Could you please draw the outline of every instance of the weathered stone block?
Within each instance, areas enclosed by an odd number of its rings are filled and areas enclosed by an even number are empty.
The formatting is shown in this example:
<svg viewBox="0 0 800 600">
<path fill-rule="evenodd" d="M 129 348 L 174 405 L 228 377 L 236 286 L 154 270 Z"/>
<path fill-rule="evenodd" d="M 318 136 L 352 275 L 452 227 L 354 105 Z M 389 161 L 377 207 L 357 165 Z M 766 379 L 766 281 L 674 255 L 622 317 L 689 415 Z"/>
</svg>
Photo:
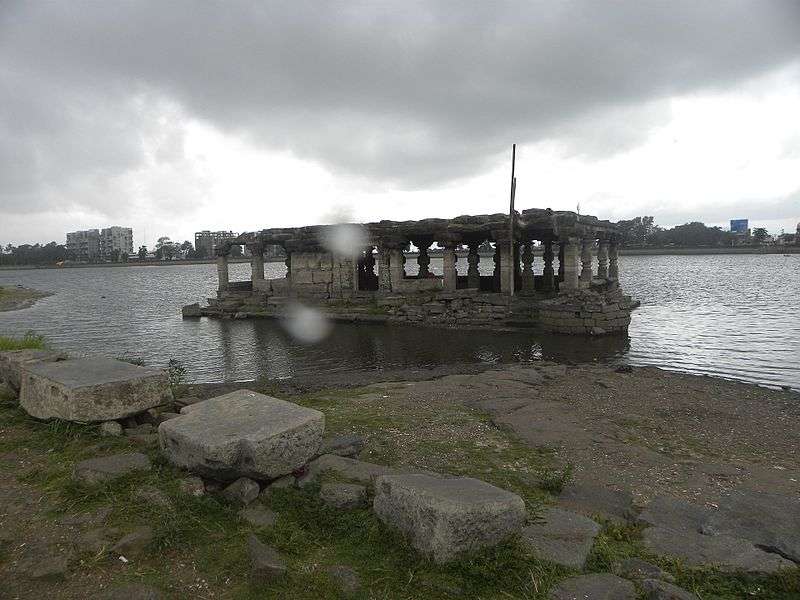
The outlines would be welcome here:
<svg viewBox="0 0 800 600">
<path fill-rule="evenodd" d="M 582 570 L 592 547 L 594 539 L 600 530 L 600 525 L 585 516 L 555 508 L 549 508 L 544 511 L 541 523 L 537 523 L 524 528 L 522 532 L 522 538 L 528 546 L 532 548 L 538 556 L 544 559 L 566 567 Z"/>
<path fill-rule="evenodd" d="M 63 361 L 26 363 L 21 376 L 20 405 L 32 416 L 43 419 L 53 418 L 84 422 L 113 420 L 123 418 L 171 401 L 172 397 L 167 374 L 164 370 L 147 368 L 116 360 L 104 359 L 71 359 Z"/>
<path fill-rule="evenodd" d="M 324 428 L 324 416 L 321 412 L 248 390 L 240 390 L 195 404 L 190 411 L 159 425 L 159 442 L 164 453 L 170 461 L 179 466 L 220 479 L 235 479 L 243 476 L 258 479 L 273 479 L 299 469 L 316 453 L 320 445 Z"/>
<path fill-rule="evenodd" d="M 67 359 L 67 355 L 63 353 L 47 350 L 39 350 L 28 349 L 22 350 L 0 352 L 0 382 L 5 381 L 12 390 L 16 393 L 20 392 L 20 378 L 22 368 L 27 364 L 38 362 L 53 362 Z"/>
<path fill-rule="evenodd" d="M 472 478 L 442 478 L 420 474 L 380 476 L 376 481 L 375 513 L 383 522 L 404 532 L 418 551 L 433 558 L 435 562 L 442 563 L 450 560 L 460 553 L 495 545 L 521 529 L 526 515 L 524 501 L 517 495 Z"/>
</svg>

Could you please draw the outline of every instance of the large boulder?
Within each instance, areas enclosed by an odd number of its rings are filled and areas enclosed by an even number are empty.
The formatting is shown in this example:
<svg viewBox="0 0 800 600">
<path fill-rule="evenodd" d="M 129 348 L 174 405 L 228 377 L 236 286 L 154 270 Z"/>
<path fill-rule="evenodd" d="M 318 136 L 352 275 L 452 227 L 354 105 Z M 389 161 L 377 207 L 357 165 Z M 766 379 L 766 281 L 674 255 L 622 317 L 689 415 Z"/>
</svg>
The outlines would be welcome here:
<svg viewBox="0 0 800 600">
<path fill-rule="evenodd" d="M 166 370 L 148 368 L 112 359 L 93 358 L 89 359 L 72 359 L 54 362 L 28 362 L 23 365 L 21 374 L 20 405 L 32 416 L 42 419 L 56 418 L 69 421 L 90 422 L 115 420 L 127 417 L 171 401 L 172 395 Z"/>
<path fill-rule="evenodd" d="M 221 480 L 229 480 L 245 477 L 256 479 L 273 479 L 290 473 L 302 467 L 318 451 L 324 429 L 324 416 L 321 412 L 248 390 L 238 390 L 233 392 L 192 405 L 192 410 L 159 425 L 159 442 L 166 457 L 175 465 Z"/>
<path fill-rule="evenodd" d="M 5 382 L 14 393 L 19 393 L 21 380 L 20 382 L 22 368 L 27 364 L 37 362 L 53 362 L 67 359 L 67 355 L 63 353 L 49 350 L 24 349 L 20 350 L 0 352 L 0 382 Z"/>
<path fill-rule="evenodd" d="M 447 562 L 461 553 L 495 545 L 521 530 L 526 517 L 525 505 L 520 496 L 472 478 L 443 478 L 422 474 L 379 476 L 376 481 L 376 493 L 373 506 L 376 514 L 384 523 L 399 530 L 408 536 L 413 547 L 438 563 Z"/>
</svg>

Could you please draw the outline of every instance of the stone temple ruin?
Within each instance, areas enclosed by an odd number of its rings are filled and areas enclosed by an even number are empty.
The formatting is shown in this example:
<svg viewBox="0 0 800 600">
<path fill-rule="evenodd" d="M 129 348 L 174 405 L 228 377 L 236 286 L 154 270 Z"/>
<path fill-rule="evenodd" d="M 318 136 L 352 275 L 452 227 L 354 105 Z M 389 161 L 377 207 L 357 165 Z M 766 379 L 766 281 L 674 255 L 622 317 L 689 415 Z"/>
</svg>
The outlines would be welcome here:
<svg viewBox="0 0 800 600">
<path fill-rule="evenodd" d="M 512 233 L 508 214 L 499 214 L 413 221 L 266 229 L 241 235 L 217 249 L 219 285 L 217 297 L 208 300 L 208 307 L 184 306 L 184 315 L 238 318 L 281 315 L 289 299 L 325 305 L 329 312 L 343 319 L 415 323 L 429 325 L 487 327 L 540 325 L 549 332 L 598 335 L 627 331 L 634 302 L 620 290 L 618 259 L 619 230 L 611 222 L 571 212 L 529 208 L 515 213 Z M 245 245 L 251 254 L 252 276 L 251 281 L 229 281 L 228 259 L 232 245 Z M 277 245 L 286 251 L 286 277 L 266 279 L 264 273 L 264 248 Z M 493 252 L 494 272 L 487 274 L 479 272 L 480 253 Z M 431 253 L 442 252 L 443 275 L 435 275 L 430 270 Z M 336 237 L 343 232 L 350 239 L 358 239 L 357 247 L 337 250 Z M 457 271 L 458 256 L 466 254 L 466 272 Z M 411 244 L 419 251 L 410 256 Z M 406 264 L 413 256 L 417 266 Z M 435 242 L 441 250 L 430 250 Z"/>
</svg>

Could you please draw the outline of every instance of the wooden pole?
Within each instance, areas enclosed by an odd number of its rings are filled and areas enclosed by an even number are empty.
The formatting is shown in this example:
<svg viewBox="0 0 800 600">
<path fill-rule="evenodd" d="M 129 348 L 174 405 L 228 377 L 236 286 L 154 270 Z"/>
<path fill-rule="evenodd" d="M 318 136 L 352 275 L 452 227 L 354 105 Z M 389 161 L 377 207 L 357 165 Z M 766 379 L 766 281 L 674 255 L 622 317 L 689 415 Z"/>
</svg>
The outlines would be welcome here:
<svg viewBox="0 0 800 600">
<path fill-rule="evenodd" d="M 515 262 L 514 233 L 514 215 L 515 193 L 516 184 L 515 171 L 515 164 L 516 144 L 512 144 L 512 164 L 511 181 L 510 200 L 509 223 L 509 243 L 510 247 L 509 258 L 510 263 L 507 267 L 509 268 L 509 292 L 510 296 L 514 296 L 516 266 Z"/>
</svg>

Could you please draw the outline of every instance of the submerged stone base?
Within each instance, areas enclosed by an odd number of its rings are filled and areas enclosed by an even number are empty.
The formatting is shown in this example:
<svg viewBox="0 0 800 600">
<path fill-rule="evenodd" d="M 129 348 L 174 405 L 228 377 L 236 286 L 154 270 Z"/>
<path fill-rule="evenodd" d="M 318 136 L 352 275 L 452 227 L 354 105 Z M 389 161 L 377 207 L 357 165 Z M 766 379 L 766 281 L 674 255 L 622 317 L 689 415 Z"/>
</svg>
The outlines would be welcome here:
<svg viewBox="0 0 800 600">
<path fill-rule="evenodd" d="M 599 291 L 587 289 L 561 293 L 555 298 L 542 301 L 540 306 L 539 321 L 545 331 L 556 333 L 571 334 L 601 335 L 627 332 L 631 319 L 631 311 L 638 305 L 628 296 L 624 296 L 619 289 Z"/>
</svg>

